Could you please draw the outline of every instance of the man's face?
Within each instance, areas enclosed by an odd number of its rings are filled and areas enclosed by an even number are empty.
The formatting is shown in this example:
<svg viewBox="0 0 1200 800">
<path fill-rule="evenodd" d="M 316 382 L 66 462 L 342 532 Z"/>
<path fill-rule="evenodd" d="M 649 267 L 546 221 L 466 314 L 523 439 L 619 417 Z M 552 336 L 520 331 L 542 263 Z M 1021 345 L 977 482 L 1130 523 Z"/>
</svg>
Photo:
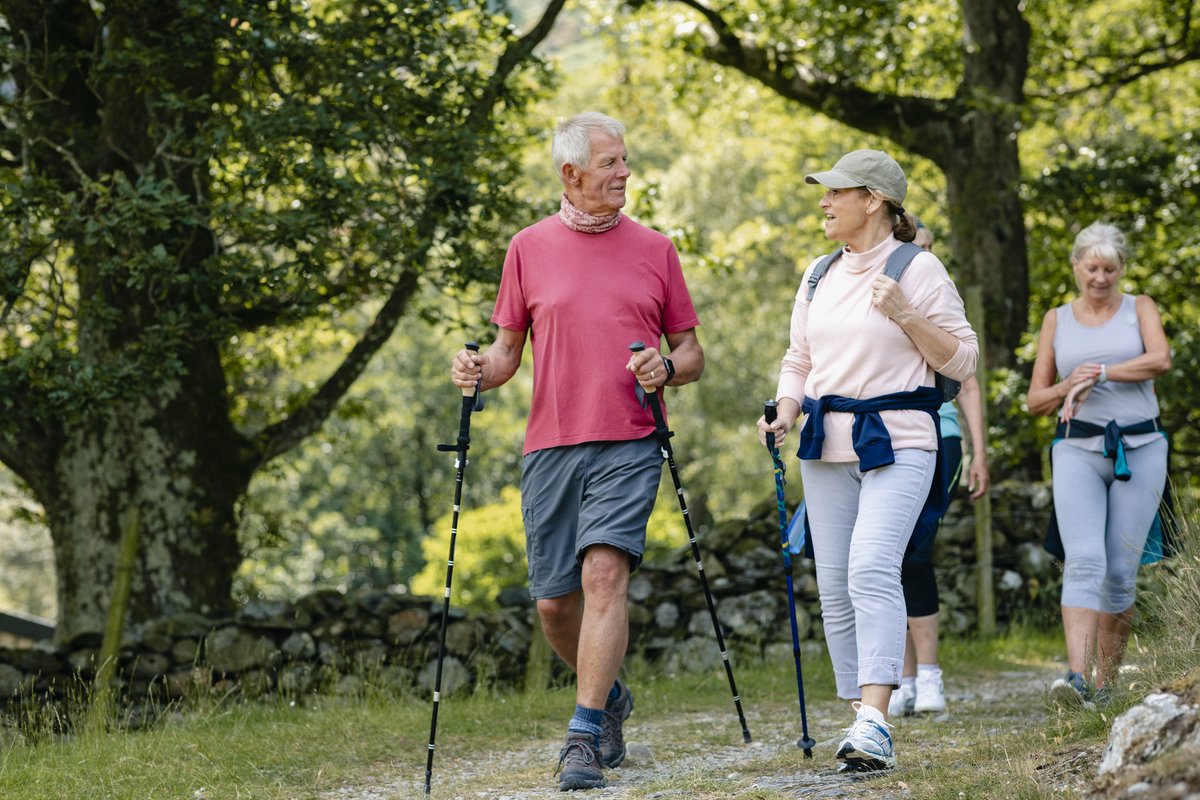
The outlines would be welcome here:
<svg viewBox="0 0 1200 800">
<path fill-rule="evenodd" d="M 587 167 L 581 171 L 572 166 L 571 171 L 577 180 L 567 184 L 568 199 L 579 209 L 598 216 L 607 216 L 618 212 L 626 204 L 626 182 L 631 173 L 627 166 L 628 154 L 622 138 L 597 131 L 591 135 L 590 142 L 590 159 Z"/>
</svg>

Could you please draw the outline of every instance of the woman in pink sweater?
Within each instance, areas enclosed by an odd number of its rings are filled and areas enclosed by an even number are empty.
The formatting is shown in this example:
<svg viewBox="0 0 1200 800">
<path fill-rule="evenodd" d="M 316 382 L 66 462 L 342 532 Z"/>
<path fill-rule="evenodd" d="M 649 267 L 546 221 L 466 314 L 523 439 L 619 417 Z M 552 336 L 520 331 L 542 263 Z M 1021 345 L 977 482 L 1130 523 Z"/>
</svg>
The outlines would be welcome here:
<svg viewBox="0 0 1200 800">
<path fill-rule="evenodd" d="M 827 238 L 845 243 L 811 292 L 808 280 L 825 257 L 815 259 L 806 271 L 792 313 L 789 348 L 783 358 L 777 392 L 778 418 L 770 425 L 759 419 L 760 441 L 771 431 L 779 444 L 804 412 L 800 457 L 826 640 L 833 665 L 839 698 L 850 699 L 857 718 L 836 752 L 843 772 L 891 769 L 896 763 L 886 713 L 891 692 L 901 681 L 905 637 L 905 608 L 899 566 L 919 516 L 944 511 L 944 496 L 935 477 L 938 467 L 937 410 L 944 398 L 935 387 L 935 372 L 959 381 L 974 373 L 979 349 L 956 288 L 936 255 L 920 250 L 897 282 L 883 273 L 889 255 L 915 237 L 915 222 L 902 208 L 908 184 L 900 166 L 882 151 L 857 150 L 842 157 L 832 170 L 806 175 L 805 182 L 828 187 L 820 202 Z"/>
</svg>

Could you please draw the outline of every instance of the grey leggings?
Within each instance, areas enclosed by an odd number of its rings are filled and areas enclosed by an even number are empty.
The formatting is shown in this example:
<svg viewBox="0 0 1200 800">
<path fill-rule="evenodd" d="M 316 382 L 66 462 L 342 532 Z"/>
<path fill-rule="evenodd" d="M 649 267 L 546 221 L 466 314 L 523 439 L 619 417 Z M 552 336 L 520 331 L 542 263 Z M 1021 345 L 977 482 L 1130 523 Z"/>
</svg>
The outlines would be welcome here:
<svg viewBox="0 0 1200 800">
<path fill-rule="evenodd" d="M 825 636 L 834 670 L 838 697 L 845 699 L 860 699 L 862 685 L 899 685 L 901 676 L 906 632 L 906 611 L 900 576 L 901 561 L 936 472 L 936 452 L 915 449 L 897 449 L 894 464 L 862 473 L 855 462 L 801 461 L 801 470 L 814 550 L 816 571 Z"/>
<path fill-rule="evenodd" d="M 1065 555 L 1061 605 L 1113 613 L 1124 612 L 1134 604 L 1137 571 L 1147 535 L 1156 514 L 1166 478 L 1168 446 L 1165 438 L 1126 451 L 1126 458 L 1133 477 L 1128 481 L 1115 481 L 1112 461 L 1101 454 L 1058 442 L 1052 448 L 1054 506 Z"/>
</svg>

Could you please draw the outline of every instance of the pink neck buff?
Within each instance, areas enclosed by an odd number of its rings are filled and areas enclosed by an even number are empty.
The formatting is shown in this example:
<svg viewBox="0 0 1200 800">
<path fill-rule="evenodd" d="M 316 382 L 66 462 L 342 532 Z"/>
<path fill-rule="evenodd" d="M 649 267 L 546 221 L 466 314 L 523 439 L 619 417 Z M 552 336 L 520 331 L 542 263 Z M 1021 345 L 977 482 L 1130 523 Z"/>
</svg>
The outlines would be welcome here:
<svg viewBox="0 0 1200 800">
<path fill-rule="evenodd" d="M 594 215 L 578 208 L 572 204 L 564 193 L 561 200 L 559 217 L 570 230 L 592 234 L 602 233 L 612 229 L 617 225 L 621 217 L 620 211 L 610 215 L 600 216 Z"/>
</svg>

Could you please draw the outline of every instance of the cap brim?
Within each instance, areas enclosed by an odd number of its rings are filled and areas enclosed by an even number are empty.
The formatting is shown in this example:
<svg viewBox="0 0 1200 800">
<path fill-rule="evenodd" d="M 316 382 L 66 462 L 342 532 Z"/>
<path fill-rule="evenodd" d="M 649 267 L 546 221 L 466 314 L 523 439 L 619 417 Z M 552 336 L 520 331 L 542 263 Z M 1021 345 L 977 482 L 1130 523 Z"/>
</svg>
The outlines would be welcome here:
<svg viewBox="0 0 1200 800">
<path fill-rule="evenodd" d="M 842 189 L 854 188 L 862 186 L 862 182 L 843 173 L 833 170 L 823 172 L 813 173 L 805 176 L 804 181 L 809 184 L 820 184 L 829 188 Z"/>
</svg>

